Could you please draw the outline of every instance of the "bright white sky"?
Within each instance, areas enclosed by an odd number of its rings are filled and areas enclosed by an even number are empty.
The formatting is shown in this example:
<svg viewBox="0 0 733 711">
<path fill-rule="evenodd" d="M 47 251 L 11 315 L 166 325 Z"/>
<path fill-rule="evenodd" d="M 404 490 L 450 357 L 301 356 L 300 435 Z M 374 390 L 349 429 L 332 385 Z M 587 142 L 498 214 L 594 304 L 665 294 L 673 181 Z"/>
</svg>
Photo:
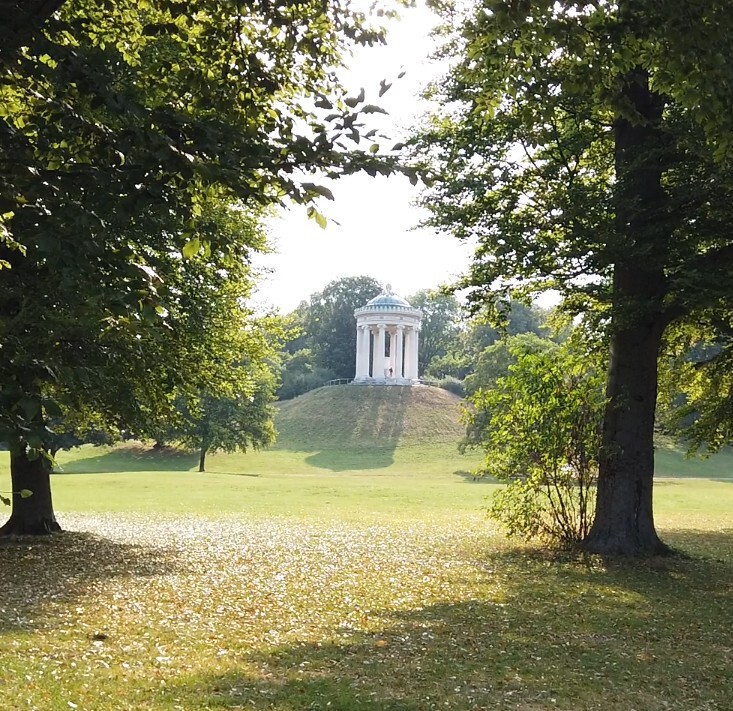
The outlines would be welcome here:
<svg viewBox="0 0 733 711">
<path fill-rule="evenodd" d="M 404 177 L 375 178 L 365 175 L 356 175 L 329 183 L 336 201 L 322 200 L 320 208 L 330 222 L 325 230 L 306 218 L 305 208 L 296 208 L 271 222 L 270 233 L 276 253 L 258 259 L 256 265 L 269 271 L 261 279 L 256 299 L 261 304 L 287 312 L 334 279 L 361 275 L 372 276 L 384 285 L 389 283 L 397 294 L 407 296 L 421 289 L 432 288 L 449 281 L 468 268 L 471 249 L 457 240 L 417 226 L 424 213 L 413 204 L 420 191 Z M 386 46 L 362 49 L 349 63 L 351 69 L 346 81 L 351 93 L 356 94 L 362 86 L 366 88 L 367 103 L 376 103 L 389 111 L 389 120 L 382 128 L 397 141 L 422 113 L 417 92 L 440 71 L 427 59 L 432 43 L 429 33 L 436 20 L 429 11 L 421 7 L 403 11 L 403 20 L 392 24 Z M 379 81 L 394 79 L 402 71 L 406 72 L 382 98 L 378 97 Z"/>
</svg>

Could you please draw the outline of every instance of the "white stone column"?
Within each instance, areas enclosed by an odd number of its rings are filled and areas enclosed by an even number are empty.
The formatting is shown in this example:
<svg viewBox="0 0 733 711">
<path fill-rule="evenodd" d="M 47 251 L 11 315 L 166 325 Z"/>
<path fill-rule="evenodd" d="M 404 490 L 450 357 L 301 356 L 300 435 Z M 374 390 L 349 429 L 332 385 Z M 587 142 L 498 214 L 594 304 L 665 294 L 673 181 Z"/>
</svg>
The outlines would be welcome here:
<svg viewBox="0 0 733 711">
<path fill-rule="evenodd" d="M 386 373 L 387 377 L 395 377 L 395 330 L 392 328 L 388 328 L 387 332 L 389 336 L 389 356 L 386 363 Z"/>
<path fill-rule="evenodd" d="M 412 336 L 411 338 L 412 330 L 412 326 L 406 326 L 404 334 L 404 355 L 403 370 L 405 378 L 411 378 L 410 369 L 411 359 L 410 352 L 411 354 Z"/>
<path fill-rule="evenodd" d="M 369 328 L 363 325 L 359 325 L 357 330 L 356 372 L 355 377 L 360 378 L 368 377 L 369 369 Z"/>
<path fill-rule="evenodd" d="M 379 369 L 378 362 L 378 337 L 376 327 L 370 327 L 370 332 L 373 337 L 373 342 L 371 370 L 372 371 L 371 378 L 377 378 Z"/>
<path fill-rule="evenodd" d="M 367 325 L 365 327 L 365 349 L 366 353 L 365 358 L 365 377 L 369 378 L 371 369 L 371 343 L 372 331 L 371 326 Z"/>
<path fill-rule="evenodd" d="M 411 379 L 416 379 L 418 376 L 418 342 L 417 329 L 411 326 L 406 333 L 405 361 L 404 366 L 405 377 Z"/>
<path fill-rule="evenodd" d="M 416 380 L 419 376 L 419 329 L 415 327 L 414 332 L 413 355 L 413 367 L 414 377 Z"/>
<path fill-rule="evenodd" d="M 355 373 L 354 377 L 359 379 L 360 375 L 362 356 L 361 358 L 362 349 L 363 333 L 361 328 L 359 324 L 357 324 L 356 333 L 356 346 L 355 369 Z"/>
<path fill-rule="evenodd" d="M 364 350 L 362 351 L 363 363 L 362 370 L 365 378 L 369 378 L 369 360 L 371 352 L 372 338 L 372 329 L 368 326 L 361 326 L 364 330 Z"/>
<path fill-rule="evenodd" d="M 373 377 L 379 379 L 384 379 L 385 375 L 385 349 L 386 345 L 385 340 L 385 325 L 381 324 L 378 327 L 378 334 L 373 361 L 376 366 L 373 370 Z"/>
<path fill-rule="evenodd" d="M 403 355 L 404 333 L 404 326 L 398 326 L 396 330 L 394 346 L 395 364 L 394 377 L 399 378 L 403 378 Z"/>
</svg>

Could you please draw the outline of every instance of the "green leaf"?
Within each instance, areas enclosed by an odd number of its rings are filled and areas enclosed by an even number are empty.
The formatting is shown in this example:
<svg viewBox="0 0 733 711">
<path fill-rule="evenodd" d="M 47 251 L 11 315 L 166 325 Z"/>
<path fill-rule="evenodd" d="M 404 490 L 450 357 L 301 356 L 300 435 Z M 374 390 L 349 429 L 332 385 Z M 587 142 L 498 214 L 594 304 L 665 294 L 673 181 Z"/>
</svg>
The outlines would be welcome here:
<svg viewBox="0 0 733 711">
<path fill-rule="evenodd" d="M 373 114 L 378 113 L 388 115 L 388 112 L 383 108 L 376 105 L 368 104 L 361 109 L 361 113 L 369 114 Z"/>
<path fill-rule="evenodd" d="M 45 413 L 48 417 L 59 418 L 63 416 L 63 412 L 61 408 L 55 400 L 47 398 L 43 400 L 43 406 Z"/>
<path fill-rule="evenodd" d="M 41 407 L 41 403 L 38 399 L 30 397 L 24 397 L 19 400 L 18 404 L 25 416 L 25 419 L 29 421 L 39 414 Z"/>
<path fill-rule="evenodd" d="M 313 183 L 303 183 L 303 188 L 307 190 L 308 192 L 317 194 L 322 196 L 330 200 L 335 200 L 332 192 L 329 188 Z"/>
<path fill-rule="evenodd" d="M 185 244 L 182 249 L 182 254 L 185 259 L 190 259 L 197 255 L 200 249 L 200 241 L 198 237 L 194 237 Z"/>
<path fill-rule="evenodd" d="M 365 96 L 365 92 L 364 88 L 361 88 L 359 95 L 355 97 L 349 97 L 344 100 L 344 103 L 351 108 L 353 108 L 364 100 Z"/>
<path fill-rule="evenodd" d="M 27 489 L 22 489 L 18 492 L 19 496 L 23 499 L 29 498 L 33 496 L 33 492 L 31 490 Z"/>
<path fill-rule="evenodd" d="M 313 207 L 309 207 L 307 213 L 308 217 L 314 220 L 324 230 L 327 226 L 327 219 L 317 210 Z"/>
</svg>

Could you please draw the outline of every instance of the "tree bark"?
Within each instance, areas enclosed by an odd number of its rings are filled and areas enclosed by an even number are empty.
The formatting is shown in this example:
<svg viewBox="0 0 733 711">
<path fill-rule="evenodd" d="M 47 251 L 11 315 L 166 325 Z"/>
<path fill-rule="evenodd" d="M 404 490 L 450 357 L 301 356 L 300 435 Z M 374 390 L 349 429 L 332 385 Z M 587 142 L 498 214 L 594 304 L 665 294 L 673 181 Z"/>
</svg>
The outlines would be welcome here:
<svg viewBox="0 0 733 711">
<path fill-rule="evenodd" d="M 668 322 L 665 310 L 666 281 L 665 270 L 669 246 L 665 192 L 661 183 L 664 170 L 665 138 L 661 128 L 665 100 L 650 89 L 648 72 L 638 66 L 625 76 L 614 127 L 616 182 L 616 236 L 608 251 L 613 269 L 611 348 L 606 392 L 608 400 L 604 417 L 602 450 L 600 456 L 595 519 L 583 546 L 590 552 L 630 556 L 660 554 L 669 551 L 656 534 L 653 516 L 654 434 L 658 371 L 658 357 L 662 337 Z M 620 2 L 618 16 L 632 28 L 635 20 L 631 3 Z"/>
<path fill-rule="evenodd" d="M 669 551 L 656 534 L 653 515 L 654 430 L 657 390 L 657 360 L 664 324 L 658 320 L 618 330 L 613 336 L 607 386 L 608 401 L 604 418 L 602 451 L 600 459 L 595 519 L 583 547 L 590 552 L 627 556 L 663 554 Z M 632 278 L 643 278 L 648 275 L 638 271 Z"/>
<path fill-rule="evenodd" d="M 49 460 L 43 456 L 30 460 L 24 450 L 20 453 L 11 453 L 12 512 L 10 518 L 0 529 L 0 535 L 45 535 L 60 532 L 61 528 L 56 520 L 53 508 L 50 483 L 51 465 Z M 23 498 L 19 493 L 25 489 L 32 491 L 31 497 Z"/>
<path fill-rule="evenodd" d="M 199 467 L 198 472 L 205 472 L 205 460 L 208 449 L 208 447 L 202 444 L 200 450 Z"/>
</svg>

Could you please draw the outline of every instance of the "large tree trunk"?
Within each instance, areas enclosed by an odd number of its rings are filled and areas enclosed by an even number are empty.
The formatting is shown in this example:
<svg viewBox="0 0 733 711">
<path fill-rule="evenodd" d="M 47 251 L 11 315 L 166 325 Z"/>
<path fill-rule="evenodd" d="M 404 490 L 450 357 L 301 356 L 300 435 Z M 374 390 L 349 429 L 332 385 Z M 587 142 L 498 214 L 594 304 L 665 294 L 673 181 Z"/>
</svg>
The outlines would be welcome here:
<svg viewBox="0 0 733 711">
<path fill-rule="evenodd" d="M 608 402 L 604 418 L 603 445 L 600 460 L 595 519 L 583 546 L 590 552 L 623 555 L 653 555 L 668 551 L 657 535 L 654 524 L 652 499 L 654 468 L 654 429 L 657 389 L 657 360 L 664 323 L 658 319 L 619 330 L 613 334 L 607 386 Z M 647 276 L 644 272 L 638 271 L 629 278 L 642 279 Z"/>
<path fill-rule="evenodd" d="M 616 182 L 616 238 L 607 249 L 613 269 L 611 348 L 607 385 L 608 402 L 603 422 L 603 445 L 600 459 L 595 520 L 584 544 L 586 550 L 606 554 L 633 555 L 653 555 L 667 551 L 655 532 L 652 503 L 654 464 L 654 430 L 657 390 L 658 358 L 661 341 L 667 322 L 665 311 L 665 270 L 669 240 L 666 209 L 666 195 L 662 185 L 664 168 L 665 138 L 661 128 L 665 100 L 650 89 L 648 73 L 637 67 L 625 76 L 614 127 Z M 619 2 L 619 18 L 633 30 L 635 20 L 631 3 Z"/>
<path fill-rule="evenodd" d="M 198 472 L 205 472 L 205 462 L 206 456 L 208 449 L 208 445 L 202 444 L 200 448 L 199 468 Z"/>
<path fill-rule="evenodd" d="M 44 456 L 29 460 L 26 451 L 20 453 L 11 453 L 12 512 L 9 520 L 0 529 L 0 535 L 46 535 L 61 531 L 61 528 L 56 520 L 53 509 L 50 478 L 51 470 L 51 462 Z M 25 498 L 19 493 L 23 490 L 29 490 L 33 494 Z"/>
</svg>

